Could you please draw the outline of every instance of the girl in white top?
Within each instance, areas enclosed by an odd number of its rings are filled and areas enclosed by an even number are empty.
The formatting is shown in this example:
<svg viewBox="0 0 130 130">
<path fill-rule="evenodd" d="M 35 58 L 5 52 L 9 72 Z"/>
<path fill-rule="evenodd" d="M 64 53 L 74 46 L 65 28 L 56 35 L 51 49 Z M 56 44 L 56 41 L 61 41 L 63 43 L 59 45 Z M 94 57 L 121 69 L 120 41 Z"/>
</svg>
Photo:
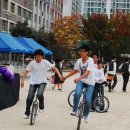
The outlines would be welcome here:
<svg viewBox="0 0 130 130">
<path fill-rule="evenodd" d="M 97 90 L 97 95 L 101 88 L 101 94 L 104 95 L 104 89 L 102 85 L 105 83 L 106 83 L 106 79 L 104 74 L 103 64 L 101 63 L 101 61 L 98 61 L 97 64 L 99 66 L 97 68 L 95 68 L 95 82 L 96 82 L 95 87 L 97 88 L 96 90 Z M 97 96 L 98 96 L 98 95 Z"/>
</svg>

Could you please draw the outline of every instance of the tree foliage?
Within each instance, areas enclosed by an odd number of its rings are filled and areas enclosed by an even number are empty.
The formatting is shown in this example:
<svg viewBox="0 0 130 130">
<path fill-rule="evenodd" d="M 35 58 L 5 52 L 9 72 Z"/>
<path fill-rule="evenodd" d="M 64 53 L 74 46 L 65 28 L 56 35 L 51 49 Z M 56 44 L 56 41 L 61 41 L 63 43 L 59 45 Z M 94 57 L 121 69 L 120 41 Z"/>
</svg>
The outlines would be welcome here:
<svg viewBox="0 0 130 130">
<path fill-rule="evenodd" d="M 105 35 L 107 31 L 108 20 L 108 16 L 107 15 L 98 13 L 99 14 L 95 13 L 90 14 L 92 15 L 88 15 L 88 18 L 82 18 L 83 28 L 83 32 L 87 35 L 88 39 L 95 41 L 99 44 L 103 42 L 102 41 L 105 39 Z"/>
<path fill-rule="evenodd" d="M 108 28 L 108 16 L 105 14 L 97 13 L 99 14 L 95 13 L 90 14 L 92 15 L 88 15 L 88 18 L 86 18 L 82 17 L 83 28 L 83 32 L 87 37 L 88 39 L 96 44 L 97 44 L 98 49 L 99 53 L 99 57 L 100 55 L 101 47 L 102 47 L 104 42 L 102 41 L 105 41 Z"/>
<path fill-rule="evenodd" d="M 65 17 L 64 17 L 60 19 L 55 21 L 55 25 L 54 29 L 55 37 L 56 41 L 60 44 L 70 45 L 74 45 L 77 41 L 81 39 L 82 35 L 81 37 L 81 16 L 70 16 L 72 17 L 67 16 Z"/>
<path fill-rule="evenodd" d="M 34 28 L 32 28 L 28 26 L 28 20 L 23 21 L 25 22 L 17 22 L 16 27 L 15 25 L 14 29 L 11 30 L 11 34 L 14 36 L 18 37 L 21 36 L 30 38 L 34 38 L 37 42 L 44 46 L 49 46 L 51 44 L 55 43 L 54 34 L 52 31 L 45 31 L 43 27 L 41 27 L 38 31 L 33 29 Z"/>
<path fill-rule="evenodd" d="M 31 34 L 32 36 L 32 34 L 34 30 L 32 28 L 28 27 L 28 20 L 23 21 L 25 22 L 18 21 L 15 27 L 11 30 L 11 34 L 17 37 L 20 36 L 24 36 L 29 37 Z"/>
</svg>

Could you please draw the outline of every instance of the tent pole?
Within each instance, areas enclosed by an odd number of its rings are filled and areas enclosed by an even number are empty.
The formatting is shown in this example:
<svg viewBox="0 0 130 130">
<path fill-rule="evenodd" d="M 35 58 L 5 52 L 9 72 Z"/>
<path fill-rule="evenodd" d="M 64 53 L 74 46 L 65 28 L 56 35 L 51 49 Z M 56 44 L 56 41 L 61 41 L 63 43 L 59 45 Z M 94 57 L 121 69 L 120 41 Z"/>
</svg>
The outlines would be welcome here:
<svg viewBox="0 0 130 130">
<path fill-rule="evenodd" d="M 9 52 L 9 66 L 11 63 L 11 52 Z"/>
<path fill-rule="evenodd" d="M 23 59 L 22 57 L 23 61 L 23 70 L 24 68 L 24 52 L 23 55 Z"/>
</svg>

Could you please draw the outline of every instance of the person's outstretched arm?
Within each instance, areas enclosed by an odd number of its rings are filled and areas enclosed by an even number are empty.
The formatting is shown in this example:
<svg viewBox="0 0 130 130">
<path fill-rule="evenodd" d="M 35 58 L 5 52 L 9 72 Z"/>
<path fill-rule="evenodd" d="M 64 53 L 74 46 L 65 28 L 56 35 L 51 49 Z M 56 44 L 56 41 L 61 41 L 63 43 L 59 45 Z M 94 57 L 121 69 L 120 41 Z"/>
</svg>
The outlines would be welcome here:
<svg viewBox="0 0 130 130">
<path fill-rule="evenodd" d="M 59 71 L 54 65 L 52 68 L 58 75 L 61 80 L 61 78 L 62 76 Z"/>
<path fill-rule="evenodd" d="M 64 81 L 65 80 L 70 77 L 76 74 L 77 72 L 78 74 L 78 70 L 72 70 L 69 74 L 64 77 Z"/>
<path fill-rule="evenodd" d="M 24 85 L 24 80 L 28 73 L 28 70 L 25 70 L 21 79 L 21 86 L 23 89 Z"/>
</svg>

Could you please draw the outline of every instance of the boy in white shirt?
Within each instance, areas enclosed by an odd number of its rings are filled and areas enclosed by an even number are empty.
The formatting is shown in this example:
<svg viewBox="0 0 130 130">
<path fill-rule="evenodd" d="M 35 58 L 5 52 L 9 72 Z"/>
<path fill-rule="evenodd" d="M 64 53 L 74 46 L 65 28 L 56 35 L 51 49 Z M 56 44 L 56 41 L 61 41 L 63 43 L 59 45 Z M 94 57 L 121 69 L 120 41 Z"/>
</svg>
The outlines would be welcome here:
<svg viewBox="0 0 130 130">
<path fill-rule="evenodd" d="M 36 50 L 34 54 L 35 58 L 35 60 L 31 61 L 27 66 L 22 77 L 21 81 L 21 85 L 22 89 L 24 86 L 24 80 L 28 73 L 29 71 L 31 74 L 30 81 L 30 85 L 27 98 L 26 101 L 26 109 L 25 113 L 23 117 L 26 119 L 28 119 L 30 115 L 30 108 L 32 104 L 36 90 L 38 89 L 37 94 L 37 95 L 39 102 L 39 111 L 42 112 L 44 108 L 44 97 L 43 95 L 45 87 L 47 83 L 47 74 L 48 68 L 52 69 L 57 73 L 60 78 L 61 78 L 61 75 L 56 67 L 55 67 L 48 61 L 44 59 L 43 58 L 43 51 L 41 49 L 37 49 L 39 50 Z"/>
<path fill-rule="evenodd" d="M 74 102 L 73 111 L 72 110 L 71 115 L 75 116 L 77 111 L 78 111 L 78 106 L 80 98 L 80 96 L 82 93 L 84 86 L 85 83 L 87 86 L 86 96 L 84 110 L 83 114 L 86 124 L 88 121 L 89 112 L 91 103 L 91 98 L 92 96 L 95 83 L 94 76 L 94 62 L 92 58 L 90 57 L 89 56 L 89 47 L 86 45 L 82 45 L 79 49 L 79 53 L 81 58 L 77 60 L 73 70 L 66 76 L 65 75 L 64 80 L 68 78 L 73 75 L 74 75 L 79 72 L 80 74 L 80 76 L 73 81 L 76 83 L 76 86 L 74 98 Z"/>
</svg>

